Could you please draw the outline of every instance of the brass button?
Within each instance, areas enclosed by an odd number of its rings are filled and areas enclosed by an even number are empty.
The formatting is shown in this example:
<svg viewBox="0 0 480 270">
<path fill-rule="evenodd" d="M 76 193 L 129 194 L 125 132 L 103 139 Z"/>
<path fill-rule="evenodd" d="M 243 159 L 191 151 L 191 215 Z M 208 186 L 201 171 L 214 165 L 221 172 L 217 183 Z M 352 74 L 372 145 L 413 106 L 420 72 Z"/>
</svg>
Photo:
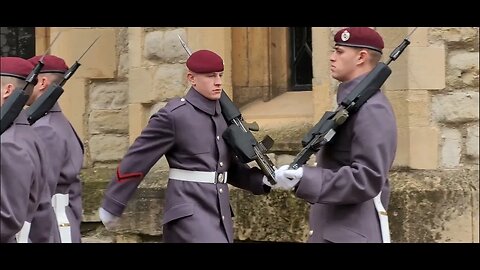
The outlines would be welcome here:
<svg viewBox="0 0 480 270">
<path fill-rule="evenodd" d="M 185 99 L 183 98 L 179 99 L 182 101 L 185 101 Z"/>
<path fill-rule="evenodd" d="M 312 230 L 310 230 L 309 233 L 310 236 L 313 235 L 314 231 Z"/>
<path fill-rule="evenodd" d="M 221 162 L 219 163 L 220 167 L 223 167 L 223 162 Z"/>
<path fill-rule="evenodd" d="M 223 214 L 222 216 L 222 220 L 226 219 L 225 218 Z"/>
<path fill-rule="evenodd" d="M 220 193 L 223 193 L 223 189 L 221 187 L 219 190 Z"/>
<path fill-rule="evenodd" d="M 219 183 L 223 183 L 224 178 L 223 173 L 222 173 L 218 175 L 218 181 Z"/>
<path fill-rule="evenodd" d="M 217 136 L 216 139 L 219 140 L 220 140 L 220 136 Z"/>
</svg>

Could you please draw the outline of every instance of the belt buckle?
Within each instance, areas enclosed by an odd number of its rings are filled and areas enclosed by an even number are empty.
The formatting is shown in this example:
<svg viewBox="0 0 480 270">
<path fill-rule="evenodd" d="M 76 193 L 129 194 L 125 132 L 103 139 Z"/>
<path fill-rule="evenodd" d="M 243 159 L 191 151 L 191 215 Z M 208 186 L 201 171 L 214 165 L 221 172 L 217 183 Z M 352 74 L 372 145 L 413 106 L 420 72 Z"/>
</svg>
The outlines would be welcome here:
<svg viewBox="0 0 480 270">
<path fill-rule="evenodd" d="M 216 182 L 219 183 L 224 183 L 225 179 L 224 174 L 225 174 L 223 171 L 222 173 L 218 173 L 217 176 Z"/>
</svg>

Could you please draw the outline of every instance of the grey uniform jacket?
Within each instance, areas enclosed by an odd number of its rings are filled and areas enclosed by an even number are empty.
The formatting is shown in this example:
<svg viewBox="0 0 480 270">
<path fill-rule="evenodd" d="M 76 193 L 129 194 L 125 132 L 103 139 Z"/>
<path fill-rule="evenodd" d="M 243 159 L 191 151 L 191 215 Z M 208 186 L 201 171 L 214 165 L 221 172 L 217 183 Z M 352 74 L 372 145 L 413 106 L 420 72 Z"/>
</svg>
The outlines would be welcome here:
<svg viewBox="0 0 480 270">
<path fill-rule="evenodd" d="M 394 160 L 397 144 L 397 133 L 395 117 L 390 103 L 382 92 L 378 91 L 354 114 L 340 127 L 330 144 L 320 150 L 317 154 L 317 167 L 304 166 L 304 173 L 296 191 L 296 196 L 300 197 L 313 204 L 310 210 L 309 222 L 311 230 L 308 242 L 382 242 L 379 221 L 374 205 L 373 198 L 382 190 L 381 200 L 383 205 L 387 209 L 390 193 L 388 174 Z M 340 103 L 366 75 L 362 75 L 351 81 L 340 84 L 337 95 L 337 102 Z"/>
<path fill-rule="evenodd" d="M 131 147 L 117 168 L 117 173 L 108 186 L 102 206 L 108 211 L 115 215 L 120 216 L 130 198 L 145 175 L 161 156 L 165 155 L 170 167 L 185 170 L 215 172 L 228 172 L 228 183 L 256 194 L 262 194 L 266 192 L 262 180 L 264 174 L 256 167 L 250 168 L 235 159 L 221 136 L 228 126 L 221 113 L 221 108 L 218 101 L 211 101 L 199 94 L 195 89 L 191 88 L 185 98 L 172 100 L 164 107 L 151 117 L 147 126 Z M 224 183 L 215 184 L 184 181 L 169 179 L 167 187 L 163 218 L 163 234 L 165 242 L 233 242 L 233 227 L 228 185 Z"/>
<path fill-rule="evenodd" d="M 32 126 L 45 143 L 48 149 L 47 153 L 51 162 L 54 178 L 49 180 L 53 185 L 51 194 L 69 194 L 69 206 L 66 207 L 66 214 L 70 223 L 72 243 L 81 243 L 81 237 L 80 228 L 82 216 L 82 207 L 81 194 L 82 190 L 81 181 L 79 177 L 83 162 L 83 144 L 68 120 L 62 112 L 58 103 L 56 103 L 47 114 L 35 122 Z M 42 225 L 42 219 L 39 218 L 32 223 L 32 233 L 43 230 Z M 60 239 L 56 237 L 54 241 L 59 243 Z M 59 237 L 58 232 L 54 235 Z"/>
<path fill-rule="evenodd" d="M 51 208 L 50 193 L 47 184 L 47 179 L 52 175 L 44 144 L 29 125 L 24 111 L 22 111 L 12 125 L 1 136 L 1 155 L 0 202 L 0 242 L 16 242 L 15 238 L 15 234 L 20 231 L 23 226 L 25 221 L 32 222 L 33 217 L 40 207 L 48 209 L 49 204 Z M 45 227 L 51 228 L 55 225 L 47 220 Z M 50 230 L 42 237 L 48 240 L 50 236 Z"/>
</svg>

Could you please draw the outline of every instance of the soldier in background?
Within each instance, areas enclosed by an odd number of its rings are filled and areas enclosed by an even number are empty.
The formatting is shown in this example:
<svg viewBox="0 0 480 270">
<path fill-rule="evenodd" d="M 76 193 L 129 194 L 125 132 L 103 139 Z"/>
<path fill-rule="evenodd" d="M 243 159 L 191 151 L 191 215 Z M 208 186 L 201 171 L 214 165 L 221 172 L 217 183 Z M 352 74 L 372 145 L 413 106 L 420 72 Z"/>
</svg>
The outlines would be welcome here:
<svg viewBox="0 0 480 270">
<path fill-rule="evenodd" d="M 162 224 L 164 242 L 218 242 L 229 243 L 233 242 L 233 215 L 230 204 L 228 183 L 256 194 L 264 194 L 270 192 L 270 187 L 263 183 L 269 183 L 261 170 L 255 167 L 251 168 L 237 160 L 221 137 L 228 125 L 222 115 L 219 100 L 222 90 L 222 79 L 224 67 L 222 58 L 212 51 L 200 50 L 190 56 L 186 64 L 188 68 L 187 79 L 192 85 L 185 97 L 173 99 L 151 117 L 147 126 L 133 144 L 119 165 L 116 174 L 108 185 L 102 205 L 99 210 L 100 218 L 107 228 L 111 228 L 118 220 L 137 187 L 154 164 L 165 154 L 170 167 Z"/>
<path fill-rule="evenodd" d="M 82 167 L 84 154 L 83 149 L 83 144 L 67 118 L 66 118 L 57 102 L 49 111 L 46 115 L 36 121 L 32 126 L 34 129 L 44 141 L 47 146 L 49 158 L 51 162 L 53 171 L 55 178 L 51 179 L 54 184 L 52 200 L 58 225 L 61 239 L 56 239 L 63 243 L 81 243 L 81 237 L 80 228 L 82 217 L 82 185 L 79 176 Z M 31 106 L 38 98 L 44 94 L 52 83 L 60 84 L 68 67 L 63 59 L 53 55 L 46 55 L 43 59 L 44 65 L 38 76 L 38 81 L 33 90 L 32 94 L 26 104 Z M 41 56 L 36 56 L 27 60 L 35 65 L 40 60 Z M 41 231 L 42 224 L 38 224 L 32 223 L 32 234 L 36 224 Z"/>
<path fill-rule="evenodd" d="M 388 222 L 385 224 L 378 214 L 384 214 L 389 202 L 390 192 L 388 174 L 394 160 L 397 146 L 397 130 L 394 112 L 386 96 L 379 89 L 356 113 L 349 117 L 333 139 L 317 153 L 317 166 L 313 167 L 305 165 L 296 170 L 288 169 L 288 165 L 280 167 L 275 173 L 277 184 L 273 188 L 294 189 L 296 196 L 305 200 L 312 204 L 310 211 L 310 233 L 309 242 L 383 242 L 382 234 L 388 232 Z M 332 77 L 340 82 L 337 94 L 337 104 L 341 102 L 380 61 L 384 44 L 382 37 L 373 29 L 366 27 L 353 27 L 343 29 L 337 32 L 334 38 L 335 46 L 330 58 Z"/>
<path fill-rule="evenodd" d="M 1 157 L 0 170 L 1 175 L 0 180 L 0 243 L 27 242 L 30 229 L 30 225 L 35 214 L 41 209 L 45 209 L 44 213 L 48 214 L 51 207 L 51 195 L 46 182 L 52 175 L 51 169 L 43 142 L 36 134 L 28 123 L 25 111 L 22 111 L 10 127 L 1 135 L 0 144 Z M 31 63 L 24 59 L 16 57 L 0 57 L 0 66 L 1 93 L 0 101 L 2 106 L 16 88 L 24 89 L 27 77 L 34 67 Z M 52 242 L 51 232 L 54 225 L 49 218 L 44 225 L 47 231 L 43 235 L 39 235 L 39 242 Z M 26 92 L 31 92 L 33 84 L 26 87 Z"/>
</svg>

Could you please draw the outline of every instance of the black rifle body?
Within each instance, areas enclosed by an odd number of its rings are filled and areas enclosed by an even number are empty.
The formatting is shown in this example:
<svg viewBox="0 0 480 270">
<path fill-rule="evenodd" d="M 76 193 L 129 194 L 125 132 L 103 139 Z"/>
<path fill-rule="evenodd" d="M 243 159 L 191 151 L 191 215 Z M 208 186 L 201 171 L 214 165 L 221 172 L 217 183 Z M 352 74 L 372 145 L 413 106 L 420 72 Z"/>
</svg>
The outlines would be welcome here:
<svg viewBox="0 0 480 270">
<path fill-rule="evenodd" d="M 240 160 L 241 162 L 246 163 L 255 160 L 268 179 L 270 183 L 275 184 L 275 178 L 274 176 L 275 168 L 270 158 L 266 155 L 266 151 L 273 145 L 273 141 L 268 135 L 263 141 L 259 143 L 247 127 L 245 127 L 243 118 L 239 110 L 223 90 L 219 101 L 222 109 L 222 114 L 229 125 L 227 129 L 222 135 L 226 142 Z"/>
<path fill-rule="evenodd" d="M 11 126 L 22 110 L 26 104 L 33 88 L 27 91 L 27 87 L 31 84 L 35 85 L 38 81 L 37 82 L 37 77 L 44 64 L 41 60 L 38 63 L 30 73 L 25 80 L 26 83 L 22 89 L 15 89 L 12 94 L 1 107 L 1 119 L 0 117 L 1 134 Z"/>
<path fill-rule="evenodd" d="M 76 61 L 69 70 L 66 71 L 62 80 L 59 84 L 52 83 L 49 87 L 27 110 L 27 118 L 28 122 L 32 125 L 39 119 L 47 114 L 57 101 L 64 92 L 63 86 L 67 81 L 75 72 L 79 68 L 81 64 L 77 61 Z"/>
<path fill-rule="evenodd" d="M 62 87 L 54 83 L 52 83 L 49 87 L 31 106 L 27 108 L 27 119 L 30 125 L 34 124 L 36 121 L 48 113 L 48 112 L 54 105 L 60 97 L 64 91 Z"/>
<path fill-rule="evenodd" d="M 335 111 L 327 111 L 320 120 L 304 137 L 302 141 L 302 145 L 304 147 L 297 155 L 289 167 L 295 169 L 297 169 L 308 161 L 311 155 L 315 153 L 330 141 L 336 133 L 337 128 L 341 125 L 354 113 L 359 110 L 364 103 L 380 89 L 391 73 L 391 69 L 384 63 L 379 62 L 373 70 L 369 72 L 365 78 L 359 83 L 347 97 L 343 99 Z"/>
<path fill-rule="evenodd" d="M 37 77 L 44 65 L 43 59 L 52 46 L 55 42 L 59 36 L 61 32 L 59 32 L 49 46 L 34 68 L 30 73 L 25 80 L 26 83 L 21 91 L 22 93 L 15 93 L 17 90 L 14 91 L 13 95 L 8 98 L 8 99 L 1 108 L 1 120 L 0 118 L 1 126 L 1 135 L 9 127 L 18 116 L 27 102 L 30 95 L 33 90 L 26 92 L 27 87 L 31 84 L 36 85 L 38 81 L 37 82 Z"/>
<path fill-rule="evenodd" d="M 0 122 L 1 128 L 1 134 L 10 127 L 10 126 L 18 116 L 27 102 L 29 97 L 22 89 L 17 88 L 1 107 L 1 118 Z"/>
</svg>

